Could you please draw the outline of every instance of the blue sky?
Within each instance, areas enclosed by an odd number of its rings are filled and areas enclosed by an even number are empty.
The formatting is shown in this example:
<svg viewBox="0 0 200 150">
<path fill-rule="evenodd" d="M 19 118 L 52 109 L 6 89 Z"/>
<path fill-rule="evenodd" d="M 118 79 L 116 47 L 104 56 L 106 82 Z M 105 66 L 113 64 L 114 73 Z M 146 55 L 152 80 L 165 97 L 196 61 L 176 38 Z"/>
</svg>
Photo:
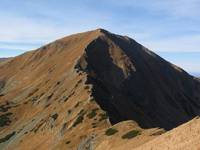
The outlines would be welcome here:
<svg viewBox="0 0 200 150">
<path fill-rule="evenodd" d="M 127 35 L 133 38 L 150 49 L 190 72 L 200 72 L 200 22 L 200 0 L 169 0 L 165 1 L 159 0 L 125 0 L 121 1 L 111 0 L 103 0 L 99 1 L 91 0 L 74 0 L 72 1 L 60 0 L 0 0 L 0 57 L 14 56 L 22 53 L 28 50 L 36 49 L 42 45 L 64 36 L 77 32 L 80 32 L 90 30 L 101 27 L 118 34 Z"/>
</svg>

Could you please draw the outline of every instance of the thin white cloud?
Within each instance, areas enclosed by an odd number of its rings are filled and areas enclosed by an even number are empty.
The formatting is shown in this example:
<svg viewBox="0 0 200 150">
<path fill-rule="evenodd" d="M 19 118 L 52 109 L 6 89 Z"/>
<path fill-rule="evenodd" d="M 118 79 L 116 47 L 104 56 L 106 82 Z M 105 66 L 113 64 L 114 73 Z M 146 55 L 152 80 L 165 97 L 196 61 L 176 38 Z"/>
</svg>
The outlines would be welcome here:
<svg viewBox="0 0 200 150">
<path fill-rule="evenodd" d="M 0 42 L 0 47 L 3 51 L 3 49 L 8 50 L 24 50 L 29 51 L 27 50 L 32 50 L 38 47 L 40 44 L 35 45 L 29 44 L 19 44 L 21 45 L 17 44 L 10 44 L 12 43 L 8 44 L 10 43 L 5 44 L 1 44 Z"/>
<path fill-rule="evenodd" d="M 130 7 L 137 8 L 137 7 L 142 8 L 146 10 L 151 10 L 149 11 L 157 13 L 161 12 L 164 13 L 173 17 L 195 17 L 200 14 L 200 8 L 199 10 L 200 5 L 200 1 L 198 0 L 168 0 L 164 1 L 158 0 L 147 0 L 149 1 L 143 0 L 139 0 L 141 1 L 135 0 L 126 0 L 122 1 L 110 0 L 109 2 L 120 7 L 126 6 Z M 197 17 L 196 19 L 198 19 Z"/>
<path fill-rule="evenodd" d="M 166 38 L 162 39 L 150 40 L 144 41 L 142 42 L 145 46 L 154 51 L 177 52 L 200 52 L 200 35 L 191 35 L 189 36 L 184 36 L 172 38 Z"/>
<path fill-rule="evenodd" d="M 158 14 L 160 13 L 169 15 L 169 21 L 166 27 L 166 22 L 155 22 L 160 19 L 154 18 L 148 22 L 143 14 L 130 14 L 129 22 L 120 22 L 121 18 L 114 18 L 113 15 L 112 9 L 110 9 L 105 12 L 93 9 L 90 9 L 82 3 L 84 5 L 76 6 L 66 6 L 66 9 L 55 8 L 52 12 L 52 8 L 44 7 L 43 1 L 37 3 L 29 1 L 27 3 L 32 11 L 35 10 L 39 14 L 47 17 L 40 20 L 36 18 L 27 17 L 26 15 L 18 14 L 14 12 L 1 12 L 0 17 L 0 43 L 3 41 L 17 43 L 23 42 L 28 44 L 20 45 L 0 44 L 0 48 L 13 49 L 24 49 L 37 48 L 41 44 L 50 42 L 64 36 L 74 33 L 93 29 L 99 27 L 104 27 L 120 34 L 126 34 L 144 44 L 147 47 L 155 51 L 200 51 L 200 35 L 196 34 L 176 35 L 176 29 L 181 29 L 180 33 L 185 31 L 183 30 L 199 30 L 198 26 L 192 24 L 188 27 L 183 25 L 179 27 L 174 22 L 179 22 L 173 18 L 181 18 L 186 17 L 198 20 L 200 15 L 200 0 L 166 0 L 168 1 L 152 0 L 147 1 L 129 0 L 120 1 L 112 0 L 109 1 L 101 0 L 105 2 L 105 7 L 116 7 L 114 6 L 124 7 L 122 10 L 128 7 L 137 8 L 150 11 L 152 13 Z M 138 16 L 144 17 L 143 22 L 135 22 L 133 18 Z M 40 44 L 33 46 L 30 44 L 31 42 Z M 171 36 L 162 35 L 171 32 Z M 122 12 L 114 12 L 116 16 Z M 87 4 L 93 1 L 87 0 Z M 74 10 L 67 7 L 70 7 L 74 8 Z"/>
<path fill-rule="evenodd" d="M 155 3 L 154 3 L 157 9 L 159 10 L 159 9 L 168 13 L 169 14 L 170 14 L 174 17 L 188 17 L 193 18 L 193 17 L 195 18 L 198 14 L 199 16 L 200 11 L 199 9 L 200 5 L 200 1 L 198 0 L 169 0 L 165 1 L 155 1 Z"/>
<path fill-rule="evenodd" d="M 185 62 L 179 61 L 175 61 L 172 63 L 176 64 L 176 65 L 181 67 L 185 69 L 184 70 L 188 71 L 186 72 L 195 73 L 200 72 L 200 68 L 199 70 L 200 66 L 200 64 L 191 62 Z"/>
</svg>

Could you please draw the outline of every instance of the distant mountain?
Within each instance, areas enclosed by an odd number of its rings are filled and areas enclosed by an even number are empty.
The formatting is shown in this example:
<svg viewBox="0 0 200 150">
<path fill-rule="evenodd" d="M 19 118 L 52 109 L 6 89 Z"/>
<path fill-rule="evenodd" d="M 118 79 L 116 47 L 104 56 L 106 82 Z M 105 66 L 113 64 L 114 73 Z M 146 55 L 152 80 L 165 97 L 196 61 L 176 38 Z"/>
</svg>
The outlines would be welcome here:
<svg viewBox="0 0 200 150">
<path fill-rule="evenodd" d="M 194 75 L 196 77 L 200 77 L 200 73 L 198 72 L 194 73 L 191 74 Z"/>
<path fill-rule="evenodd" d="M 72 149 L 85 150 L 102 144 L 107 145 L 111 141 L 111 146 L 106 149 L 111 149 L 118 144 L 124 143 L 131 137 L 141 135 L 145 140 L 136 142 L 131 145 L 143 144 L 161 134 L 165 131 L 158 129 L 151 129 L 155 127 L 162 128 L 169 130 L 181 124 L 186 122 L 200 114 L 200 82 L 192 76 L 180 68 L 170 63 L 127 36 L 122 36 L 114 34 L 102 29 L 96 30 L 73 35 L 57 40 L 34 51 L 28 52 L 13 59 L 0 66 L 0 133 L 0 149 Z M 116 136 L 116 142 L 112 141 L 114 133 Z"/>
<path fill-rule="evenodd" d="M 2 62 L 8 59 L 9 58 L 0 58 L 0 62 Z"/>
</svg>

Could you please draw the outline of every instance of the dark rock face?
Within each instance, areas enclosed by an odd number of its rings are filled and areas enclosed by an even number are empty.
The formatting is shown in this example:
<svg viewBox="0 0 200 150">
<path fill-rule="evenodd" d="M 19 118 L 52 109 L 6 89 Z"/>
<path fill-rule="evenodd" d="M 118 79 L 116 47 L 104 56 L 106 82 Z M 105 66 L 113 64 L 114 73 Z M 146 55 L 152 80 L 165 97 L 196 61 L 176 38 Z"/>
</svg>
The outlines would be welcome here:
<svg viewBox="0 0 200 150">
<path fill-rule="evenodd" d="M 124 37 L 112 34 L 104 30 L 102 30 L 103 35 L 94 40 L 86 47 L 84 55 L 80 59 L 77 65 L 78 68 L 88 73 L 88 84 L 93 84 L 93 95 L 101 107 L 108 112 L 110 120 L 113 124 L 117 123 L 123 120 L 129 120 L 129 119 L 137 121 L 141 127 L 145 128 L 158 127 L 164 128 L 167 130 L 171 129 L 187 121 L 200 114 L 200 82 L 195 79 L 183 70 L 171 64 L 128 37 Z"/>
</svg>

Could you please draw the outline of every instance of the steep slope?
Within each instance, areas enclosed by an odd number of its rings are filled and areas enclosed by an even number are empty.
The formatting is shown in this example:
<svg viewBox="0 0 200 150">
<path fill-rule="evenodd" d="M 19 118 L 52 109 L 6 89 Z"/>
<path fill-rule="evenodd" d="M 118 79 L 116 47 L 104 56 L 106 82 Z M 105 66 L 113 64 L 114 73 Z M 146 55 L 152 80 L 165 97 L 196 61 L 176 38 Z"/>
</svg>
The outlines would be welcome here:
<svg viewBox="0 0 200 150">
<path fill-rule="evenodd" d="M 2 66 L 0 66 L 0 132 L 0 149 L 13 149 L 16 147 L 19 149 L 56 149 L 56 147 L 62 148 L 75 149 L 81 140 L 91 133 L 101 129 L 107 128 L 110 124 L 104 111 L 103 112 L 90 95 L 91 87 L 85 84 L 88 76 L 84 73 L 77 73 L 74 67 L 79 58 L 84 52 L 85 46 L 89 44 L 94 39 L 101 34 L 99 31 L 94 31 L 70 36 L 51 43 L 35 51 L 29 52 L 14 58 Z"/>
<path fill-rule="evenodd" d="M 88 137 L 100 137 L 108 127 L 121 121 L 128 120 L 133 120 L 138 123 L 140 127 L 145 128 L 161 127 L 167 130 L 187 121 L 199 114 L 200 100 L 200 82 L 181 69 L 171 64 L 150 51 L 130 38 L 116 35 L 102 29 L 98 29 L 93 31 L 72 35 L 56 41 L 40 48 L 11 59 L 0 66 L 0 149 L 11 149 L 15 148 L 22 149 L 75 149 L 81 145 Z M 122 125 L 126 126 L 126 122 Z"/>
<path fill-rule="evenodd" d="M 159 149 L 166 150 L 170 150 L 168 149 L 175 150 L 198 150 L 200 147 L 200 124 L 200 119 L 198 118 L 196 118 L 191 121 L 180 126 L 164 134 L 145 144 L 133 150 L 161 150 Z M 124 149 L 126 149 L 126 147 L 121 148 Z"/>
<path fill-rule="evenodd" d="M 109 113 L 111 123 L 116 123 L 123 120 L 134 120 L 139 123 L 139 125 L 145 128 L 157 127 L 161 127 L 168 130 L 187 121 L 196 116 L 199 115 L 200 97 L 200 83 L 195 79 L 183 70 L 171 64 L 128 37 L 124 37 L 112 34 L 104 30 L 102 30 L 105 36 L 99 37 L 88 45 L 85 53 L 81 58 L 77 66 L 81 70 L 85 71 L 88 75 L 88 83 L 93 85 L 93 95 L 101 107 Z"/>
<path fill-rule="evenodd" d="M 113 149 L 116 150 L 133 149 L 141 146 L 150 141 L 151 141 L 165 132 L 161 129 L 156 128 L 148 129 L 143 129 L 139 127 L 132 121 L 124 121 L 117 124 L 106 130 L 107 131 L 110 129 L 116 129 L 118 132 L 111 136 L 107 136 L 105 133 L 105 131 L 103 131 L 100 133 L 98 135 L 94 140 L 96 144 L 95 146 L 95 150 L 109 150 Z"/>
</svg>

